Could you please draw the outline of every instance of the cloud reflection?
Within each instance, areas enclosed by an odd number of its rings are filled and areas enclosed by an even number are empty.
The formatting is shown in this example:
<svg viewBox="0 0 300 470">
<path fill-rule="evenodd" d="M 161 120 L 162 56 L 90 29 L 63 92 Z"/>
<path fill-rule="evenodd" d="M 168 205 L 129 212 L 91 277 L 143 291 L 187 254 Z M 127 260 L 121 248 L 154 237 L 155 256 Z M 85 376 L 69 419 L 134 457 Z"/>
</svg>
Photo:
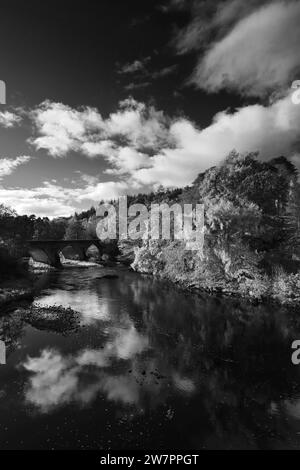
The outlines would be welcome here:
<svg viewBox="0 0 300 470">
<path fill-rule="evenodd" d="M 45 412 L 58 405 L 69 402 L 78 386 L 77 368 L 71 366 L 70 359 L 63 357 L 60 353 L 49 350 L 44 350 L 39 358 L 29 358 L 24 365 L 25 369 L 33 373 L 30 379 L 30 385 L 26 392 L 26 400 L 35 405 Z"/>
<path fill-rule="evenodd" d="M 126 404 L 139 403 L 139 386 L 134 374 L 130 375 L 114 375 L 105 369 L 112 365 L 113 360 L 133 360 L 148 347 L 148 339 L 144 336 L 139 334 L 132 324 L 129 328 L 115 332 L 112 339 L 101 349 L 86 349 L 81 351 L 76 355 L 63 356 L 59 351 L 52 349 L 44 349 L 39 357 L 30 357 L 21 365 L 31 374 L 28 385 L 25 391 L 25 400 L 34 405 L 42 412 L 46 413 L 57 407 L 74 401 L 83 405 L 87 404 L 94 400 L 100 392 L 105 394 L 108 400 L 122 402 Z"/>
<path fill-rule="evenodd" d="M 38 304 L 42 306 L 51 305 L 60 305 L 66 308 L 70 307 L 71 304 L 73 309 L 81 314 L 81 320 L 83 324 L 88 325 L 92 324 L 98 321 L 109 321 L 112 310 L 110 299 L 102 298 L 95 292 L 89 290 L 71 291 L 58 290 L 51 294 L 37 300 Z"/>
</svg>

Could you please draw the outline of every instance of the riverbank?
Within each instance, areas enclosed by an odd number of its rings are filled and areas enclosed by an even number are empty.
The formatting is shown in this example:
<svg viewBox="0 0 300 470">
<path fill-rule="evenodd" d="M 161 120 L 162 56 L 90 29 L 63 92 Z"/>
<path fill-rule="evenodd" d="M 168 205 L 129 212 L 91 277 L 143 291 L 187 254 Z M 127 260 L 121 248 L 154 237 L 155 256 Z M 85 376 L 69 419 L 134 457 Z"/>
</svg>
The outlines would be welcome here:
<svg viewBox="0 0 300 470">
<path fill-rule="evenodd" d="M 282 291 L 274 292 L 274 288 L 270 288 L 268 293 L 261 295 L 258 291 L 254 290 L 245 293 L 245 289 L 237 284 L 232 284 L 224 286 L 209 287 L 204 285 L 199 285 L 191 283 L 186 280 L 181 279 L 170 280 L 172 279 L 166 278 L 171 282 L 181 290 L 195 294 L 201 295 L 204 294 L 222 298 L 233 298 L 250 303 L 254 305 L 263 304 L 273 305 L 278 308 L 282 307 L 286 307 L 290 310 L 299 310 L 300 306 L 300 292 L 298 289 L 298 295 L 293 293 L 294 292 Z M 160 278 L 165 280 L 165 277 L 159 276 Z"/>
<path fill-rule="evenodd" d="M 260 303 L 266 303 L 296 308 L 300 308 L 300 273 L 288 273 L 280 269 L 275 270 L 273 274 L 269 275 L 246 265 L 235 270 L 231 269 L 220 271 L 211 259 L 201 260 L 197 255 L 182 251 L 182 247 L 171 245 L 163 249 L 153 242 L 152 244 L 135 249 L 135 258 L 131 266 L 137 273 L 152 275 L 160 279 L 170 281 L 182 290 L 195 293 L 205 293 L 216 296 L 231 297 L 239 298 L 255 304 Z"/>
<path fill-rule="evenodd" d="M 0 315 L 16 303 L 23 301 L 29 301 L 33 300 L 34 296 L 34 292 L 32 284 L 30 280 L 26 278 L 19 279 L 12 279 L 5 281 L 0 284 Z"/>
<path fill-rule="evenodd" d="M 29 269 L 26 276 L 18 277 L 13 277 L 0 283 L 0 315 L 11 309 L 21 301 L 33 301 L 36 294 L 39 289 L 38 284 L 38 280 L 42 275 L 56 271 L 56 268 L 42 263 L 30 260 L 29 265 Z M 65 269 L 72 268 L 80 268 L 85 269 L 97 267 L 100 268 L 108 267 L 117 265 L 109 262 L 106 265 L 89 261 L 83 261 L 71 260 L 67 259 L 62 265 Z"/>
</svg>

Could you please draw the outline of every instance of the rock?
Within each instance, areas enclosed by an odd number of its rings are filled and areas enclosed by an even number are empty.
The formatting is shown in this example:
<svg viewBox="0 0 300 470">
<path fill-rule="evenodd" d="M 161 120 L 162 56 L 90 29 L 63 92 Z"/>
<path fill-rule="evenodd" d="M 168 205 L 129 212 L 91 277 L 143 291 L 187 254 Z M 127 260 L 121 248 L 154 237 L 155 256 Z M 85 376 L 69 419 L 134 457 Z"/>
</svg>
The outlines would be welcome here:
<svg viewBox="0 0 300 470">
<path fill-rule="evenodd" d="M 37 304 L 30 307 L 23 315 L 24 320 L 36 329 L 57 332 L 64 334 L 67 334 L 79 328 L 80 324 L 80 314 L 70 308 L 65 308 L 59 305 L 43 306 Z"/>
<path fill-rule="evenodd" d="M 101 258 L 101 261 L 100 262 L 103 266 L 110 267 L 114 266 L 114 262 L 110 257 L 109 255 L 105 254 L 103 254 Z"/>
</svg>

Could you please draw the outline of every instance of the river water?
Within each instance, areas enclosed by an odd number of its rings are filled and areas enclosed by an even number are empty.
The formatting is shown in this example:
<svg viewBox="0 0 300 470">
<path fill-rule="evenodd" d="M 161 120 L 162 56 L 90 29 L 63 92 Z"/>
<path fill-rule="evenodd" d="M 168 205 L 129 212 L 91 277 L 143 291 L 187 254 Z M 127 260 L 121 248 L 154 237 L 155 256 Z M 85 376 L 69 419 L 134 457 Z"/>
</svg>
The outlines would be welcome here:
<svg viewBox="0 0 300 470">
<path fill-rule="evenodd" d="M 118 279 L 99 279 L 102 268 L 70 268 L 46 275 L 40 281 L 40 290 L 34 304 L 42 306 L 63 305 L 80 313 L 76 328 L 58 330 L 29 320 L 22 307 L 0 318 L 0 336 L 6 346 L 6 365 L 0 365 L 0 449 L 213 449 L 300 448 L 300 367 L 291 363 L 291 342 L 300 337 L 300 318 L 277 308 L 244 305 L 239 302 L 186 294 L 167 284 L 120 269 Z"/>
</svg>

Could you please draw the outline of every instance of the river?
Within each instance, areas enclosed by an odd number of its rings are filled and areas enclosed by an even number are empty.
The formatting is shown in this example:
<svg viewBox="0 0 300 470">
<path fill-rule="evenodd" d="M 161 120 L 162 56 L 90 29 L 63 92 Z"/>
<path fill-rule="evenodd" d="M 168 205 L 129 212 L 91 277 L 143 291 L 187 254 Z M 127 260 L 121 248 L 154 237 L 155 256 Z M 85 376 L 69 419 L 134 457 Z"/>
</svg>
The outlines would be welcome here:
<svg viewBox="0 0 300 470">
<path fill-rule="evenodd" d="M 79 312 L 77 328 L 58 331 L 35 324 L 24 315 L 24 307 L 0 318 L 1 337 L 6 346 L 6 364 L 0 366 L 0 449 L 230 449 L 258 449 L 300 448 L 300 367 L 291 363 L 291 342 L 300 337 L 300 321 L 297 315 L 269 306 L 249 306 L 236 300 L 220 299 L 183 293 L 171 285 L 119 268 L 117 279 L 98 279 L 103 268 L 70 268 L 44 275 L 40 280 L 40 290 L 35 300 L 35 305 L 46 306 L 61 305 Z"/>
</svg>

